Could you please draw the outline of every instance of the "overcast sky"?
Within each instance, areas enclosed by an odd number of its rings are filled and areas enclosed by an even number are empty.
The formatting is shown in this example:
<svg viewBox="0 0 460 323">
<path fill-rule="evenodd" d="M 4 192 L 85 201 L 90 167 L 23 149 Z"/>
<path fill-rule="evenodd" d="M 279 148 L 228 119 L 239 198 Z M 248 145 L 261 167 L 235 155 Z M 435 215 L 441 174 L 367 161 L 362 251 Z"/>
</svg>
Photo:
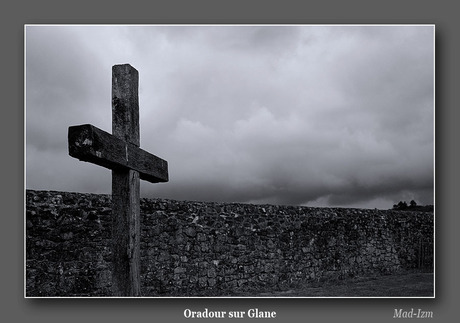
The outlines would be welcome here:
<svg viewBox="0 0 460 323">
<path fill-rule="evenodd" d="M 111 193 L 111 174 L 110 170 L 68 156 L 67 131 L 69 126 L 89 123 L 111 133 L 111 69 L 113 65 L 129 63 L 139 71 L 139 88 L 141 148 L 168 161 L 170 182 L 155 184 L 141 182 L 141 196 L 188 200 L 376 208 L 388 209 L 401 200 L 414 200 L 419 204 L 434 204 L 434 26 L 303 26 L 102 26 L 49 26 L 31 25 L 25 29 L 26 106 L 26 188 L 31 189 L 105 193 Z"/>
</svg>

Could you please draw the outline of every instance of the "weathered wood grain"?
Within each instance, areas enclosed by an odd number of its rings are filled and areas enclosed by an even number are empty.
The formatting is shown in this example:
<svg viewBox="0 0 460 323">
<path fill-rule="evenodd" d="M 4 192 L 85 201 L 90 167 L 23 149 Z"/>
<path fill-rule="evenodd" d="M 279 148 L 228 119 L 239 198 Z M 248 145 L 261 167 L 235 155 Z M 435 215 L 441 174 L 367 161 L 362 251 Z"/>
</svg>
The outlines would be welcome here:
<svg viewBox="0 0 460 323">
<path fill-rule="evenodd" d="M 139 107 L 138 92 L 138 71 L 127 63 L 122 65 L 116 65 L 112 67 L 112 133 L 114 136 L 138 146 L 140 145 Z"/>
<path fill-rule="evenodd" d="M 69 155 L 83 161 L 88 162 L 114 170 L 132 169 L 140 172 L 140 179 L 155 183 L 168 181 L 168 162 L 137 147 L 133 143 L 128 143 L 90 124 L 85 125 L 71 126 L 68 130 L 68 141 Z"/>
<path fill-rule="evenodd" d="M 89 124 L 68 127 L 68 139 L 69 155 L 80 160 L 96 164 L 112 170 L 112 213 L 113 217 L 112 228 L 113 261 L 112 286 L 114 296 L 140 296 L 140 179 L 146 180 L 153 183 L 168 181 L 168 165 L 166 161 L 139 148 L 140 142 L 139 118 L 138 81 L 138 71 L 128 64 L 112 66 L 112 135 Z"/>
<path fill-rule="evenodd" d="M 124 171 L 112 171 L 112 209 L 113 215 L 112 220 L 113 276 L 112 289 L 115 296 L 140 296 L 140 201 L 140 188 L 139 173 L 132 170 L 126 170 Z"/>
</svg>

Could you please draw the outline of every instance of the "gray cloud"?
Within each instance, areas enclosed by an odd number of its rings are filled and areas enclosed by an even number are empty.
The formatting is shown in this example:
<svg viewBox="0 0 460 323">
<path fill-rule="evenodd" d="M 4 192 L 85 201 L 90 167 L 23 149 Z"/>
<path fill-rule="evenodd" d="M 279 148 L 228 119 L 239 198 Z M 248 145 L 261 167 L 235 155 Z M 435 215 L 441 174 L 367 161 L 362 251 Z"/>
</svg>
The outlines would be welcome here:
<svg viewBox="0 0 460 323">
<path fill-rule="evenodd" d="M 29 26 L 26 34 L 27 136 L 27 187 L 31 188 L 110 192 L 110 171 L 67 157 L 66 130 L 70 124 L 91 123 L 107 131 L 111 129 L 110 103 L 111 65 L 128 62 L 140 71 L 140 87 L 141 147 L 169 161 L 170 182 L 165 184 L 142 184 L 142 195 L 181 199 L 334 206 L 388 207 L 402 199 L 414 199 L 421 204 L 433 204 L 434 108 L 434 57 L 433 28 L 424 26 L 101 26 Z"/>
</svg>

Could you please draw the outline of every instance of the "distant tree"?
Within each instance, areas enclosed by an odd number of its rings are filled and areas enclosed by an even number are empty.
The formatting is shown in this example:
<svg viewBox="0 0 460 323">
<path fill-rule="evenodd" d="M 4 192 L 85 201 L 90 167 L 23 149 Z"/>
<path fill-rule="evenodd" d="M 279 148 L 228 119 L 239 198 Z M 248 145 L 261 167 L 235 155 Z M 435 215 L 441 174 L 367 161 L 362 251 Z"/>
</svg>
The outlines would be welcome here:
<svg viewBox="0 0 460 323">
<path fill-rule="evenodd" d="M 407 203 L 406 201 L 402 202 L 404 201 L 400 201 L 398 204 L 398 208 L 402 210 L 407 208 L 408 206 L 407 207 Z"/>
<path fill-rule="evenodd" d="M 434 212 L 434 206 L 432 205 L 424 205 L 426 206 L 421 205 L 417 205 L 417 204 L 414 200 L 410 200 L 409 207 L 405 201 L 401 201 L 397 204 L 394 204 L 392 209 L 394 210 L 403 211 L 409 211 L 428 212 Z"/>
</svg>

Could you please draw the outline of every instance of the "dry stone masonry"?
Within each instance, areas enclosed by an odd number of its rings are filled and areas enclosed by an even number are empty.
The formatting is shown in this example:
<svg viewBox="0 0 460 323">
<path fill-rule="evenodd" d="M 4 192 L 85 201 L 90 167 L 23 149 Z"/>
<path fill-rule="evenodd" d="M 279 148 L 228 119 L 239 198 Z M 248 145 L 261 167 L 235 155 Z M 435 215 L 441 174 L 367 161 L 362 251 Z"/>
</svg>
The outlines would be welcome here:
<svg viewBox="0 0 460 323">
<path fill-rule="evenodd" d="M 224 296 L 255 295 L 296 288 L 317 282 L 375 274 L 390 274 L 406 269 L 419 268 L 426 271 L 433 271 L 433 213 L 336 208 L 317 208 L 292 206 L 259 205 L 180 201 L 157 199 L 141 199 L 141 296 Z M 111 281 L 111 196 L 106 195 L 26 190 L 26 296 L 112 296 Z"/>
</svg>

